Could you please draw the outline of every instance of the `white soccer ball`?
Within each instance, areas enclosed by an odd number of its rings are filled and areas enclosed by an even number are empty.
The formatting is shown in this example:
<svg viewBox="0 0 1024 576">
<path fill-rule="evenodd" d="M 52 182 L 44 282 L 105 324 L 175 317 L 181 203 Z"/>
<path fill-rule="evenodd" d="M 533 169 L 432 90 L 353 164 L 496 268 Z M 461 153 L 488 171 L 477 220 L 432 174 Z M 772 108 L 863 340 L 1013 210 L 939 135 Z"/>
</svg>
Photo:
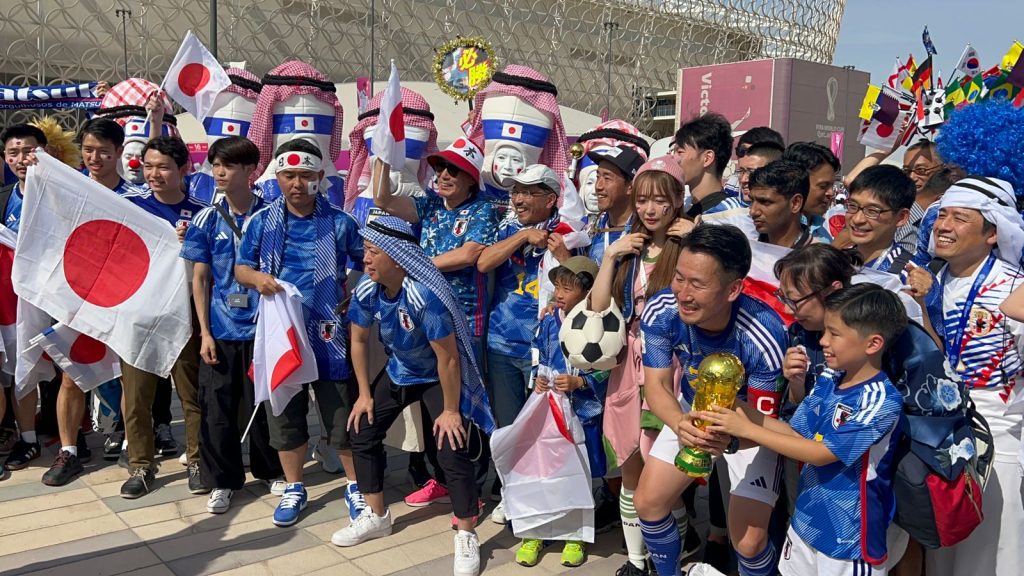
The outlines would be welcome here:
<svg viewBox="0 0 1024 576">
<path fill-rule="evenodd" d="M 561 349 L 569 364 L 582 371 L 609 370 L 618 365 L 618 358 L 626 343 L 626 324 L 621 313 L 613 302 L 607 310 L 596 312 L 588 309 L 588 303 L 586 298 L 567 314 L 559 333 Z"/>
</svg>

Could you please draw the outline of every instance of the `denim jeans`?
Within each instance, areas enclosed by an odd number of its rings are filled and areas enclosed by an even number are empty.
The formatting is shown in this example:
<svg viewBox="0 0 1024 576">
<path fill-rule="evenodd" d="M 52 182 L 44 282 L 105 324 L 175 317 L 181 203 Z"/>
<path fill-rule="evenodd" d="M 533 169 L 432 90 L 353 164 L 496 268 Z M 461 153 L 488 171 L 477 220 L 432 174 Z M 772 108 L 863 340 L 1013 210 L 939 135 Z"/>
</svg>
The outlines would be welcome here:
<svg viewBox="0 0 1024 576">
<path fill-rule="evenodd" d="M 494 416 L 498 427 L 502 427 L 512 424 L 519 412 L 525 404 L 528 392 L 527 387 L 530 378 L 532 363 L 530 358 L 519 358 L 498 353 L 493 350 L 488 350 L 487 357 L 487 390 Z"/>
</svg>

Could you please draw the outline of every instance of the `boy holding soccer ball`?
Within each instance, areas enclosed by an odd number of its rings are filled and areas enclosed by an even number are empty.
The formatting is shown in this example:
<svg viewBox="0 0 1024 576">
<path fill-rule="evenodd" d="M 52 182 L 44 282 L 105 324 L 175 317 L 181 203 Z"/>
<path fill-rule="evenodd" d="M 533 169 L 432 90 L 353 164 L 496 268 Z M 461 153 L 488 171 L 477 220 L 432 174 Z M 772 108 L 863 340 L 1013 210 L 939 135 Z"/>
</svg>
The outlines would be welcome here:
<svg viewBox="0 0 1024 576">
<path fill-rule="evenodd" d="M 601 421 L 607 381 L 607 371 L 583 373 L 569 364 L 560 345 L 559 332 L 566 315 L 570 311 L 586 297 L 598 273 L 598 265 L 585 256 L 574 256 L 550 271 L 549 278 L 554 286 L 553 311 L 541 320 L 533 344 L 533 356 L 537 362 L 533 370 L 534 393 L 541 394 L 553 389 L 568 395 L 575 416 L 580 420 L 585 436 L 591 476 L 595 478 L 603 477 L 606 467 L 601 439 Z M 538 563 L 543 541 L 525 537 L 516 554 L 516 562 L 524 566 L 533 566 Z M 584 542 L 570 540 L 565 543 L 561 558 L 562 565 L 572 567 L 580 566 L 585 560 Z M 590 490 L 590 485 L 580 486 L 581 490 Z"/>
</svg>

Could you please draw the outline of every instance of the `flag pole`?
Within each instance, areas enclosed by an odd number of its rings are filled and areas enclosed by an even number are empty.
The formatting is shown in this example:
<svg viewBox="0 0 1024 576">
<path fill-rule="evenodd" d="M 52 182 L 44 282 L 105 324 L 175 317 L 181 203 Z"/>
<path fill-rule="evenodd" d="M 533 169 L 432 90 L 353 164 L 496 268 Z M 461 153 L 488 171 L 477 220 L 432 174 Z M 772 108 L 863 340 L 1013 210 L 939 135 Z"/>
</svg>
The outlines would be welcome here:
<svg viewBox="0 0 1024 576">
<path fill-rule="evenodd" d="M 254 408 L 252 414 L 244 431 L 241 437 L 241 443 L 244 444 L 253 424 L 258 412 L 260 408 L 263 404 L 263 402 L 258 402 Z"/>
</svg>

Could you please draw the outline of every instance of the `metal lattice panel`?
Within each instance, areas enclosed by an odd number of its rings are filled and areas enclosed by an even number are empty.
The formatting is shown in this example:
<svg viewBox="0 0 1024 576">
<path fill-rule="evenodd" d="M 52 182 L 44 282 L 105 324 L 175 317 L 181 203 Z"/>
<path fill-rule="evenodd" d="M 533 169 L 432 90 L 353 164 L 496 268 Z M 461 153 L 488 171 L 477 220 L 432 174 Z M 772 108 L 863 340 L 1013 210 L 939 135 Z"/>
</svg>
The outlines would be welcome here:
<svg viewBox="0 0 1024 576">
<path fill-rule="evenodd" d="M 611 116 L 626 117 L 641 127 L 649 125 L 654 91 L 673 89 L 679 67 L 770 57 L 796 57 L 830 64 L 846 0 L 375 0 L 375 77 L 385 77 L 390 58 L 398 62 L 405 80 L 432 80 L 431 66 L 435 47 L 456 36 L 482 36 L 493 44 L 501 62 L 525 64 L 549 76 L 558 87 L 560 103 L 596 114 L 609 102 Z M 46 84 L 103 79 L 113 83 L 123 78 L 125 68 L 121 22 L 114 12 L 120 7 L 133 10 L 126 29 L 129 74 L 159 82 L 186 30 L 191 28 L 209 46 L 208 3 L 191 0 L 158 0 L 135 2 L 112 0 L 7 0 L 0 11 L 0 82 L 7 84 Z M 295 58 L 310 62 L 338 83 L 369 75 L 371 0 L 221 0 L 218 11 L 218 55 L 222 61 L 245 61 L 258 76 L 285 60 Z M 6 123 L 24 119 L 24 111 L 0 116 Z"/>
</svg>

